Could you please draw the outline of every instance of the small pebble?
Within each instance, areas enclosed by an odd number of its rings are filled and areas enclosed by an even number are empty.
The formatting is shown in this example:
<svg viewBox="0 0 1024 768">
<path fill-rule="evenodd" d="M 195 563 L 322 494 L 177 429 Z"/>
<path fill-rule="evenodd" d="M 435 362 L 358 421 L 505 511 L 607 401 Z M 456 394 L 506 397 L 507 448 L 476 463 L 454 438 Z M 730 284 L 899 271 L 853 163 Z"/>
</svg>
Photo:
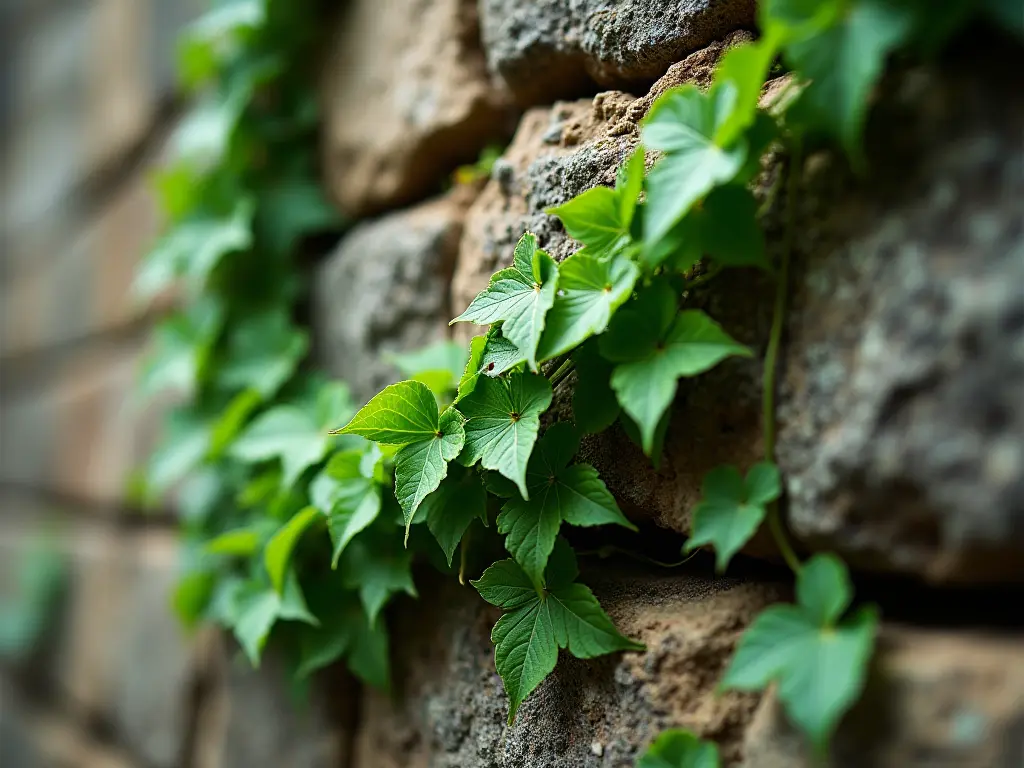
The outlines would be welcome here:
<svg viewBox="0 0 1024 768">
<path fill-rule="evenodd" d="M 604 749 L 603 745 L 599 741 L 594 741 L 590 746 L 590 750 L 594 756 L 600 757 L 603 755 Z"/>
</svg>

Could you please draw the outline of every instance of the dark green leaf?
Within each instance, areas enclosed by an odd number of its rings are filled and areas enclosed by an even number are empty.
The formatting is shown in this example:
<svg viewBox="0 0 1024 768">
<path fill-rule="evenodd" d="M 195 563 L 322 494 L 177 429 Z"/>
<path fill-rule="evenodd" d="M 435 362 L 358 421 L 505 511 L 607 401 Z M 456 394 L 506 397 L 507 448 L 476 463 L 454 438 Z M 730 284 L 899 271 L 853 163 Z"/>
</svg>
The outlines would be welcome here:
<svg viewBox="0 0 1024 768">
<path fill-rule="evenodd" d="M 454 464 L 449 470 L 450 474 L 440 485 L 438 489 L 424 499 L 422 506 L 426 516 L 427 526 L 444 552 L 448 565 L 451 565 L 454 552 L 473 519 L 478 517 L 486 522 L 486 490 L 475 472 Z"/>
<path fill-rule="evenodd" d="M 297 513 L 277 531 L 267 544 L 264 553 L 264 562 L 272 584 L 278 592 L 283 592 L 285 576 L 291 559 L 292 553 L 300 537 L 312 524 L 320 519 L 320 513 L 315 506 L 308 506 Z"/>
<path fill-rule="evenodd" d="M 717 748 L 713 742 L 704 741 L 687 731 L 679 729 L 671 729 L 661 733 L 645 754 L 639 760 L 636 768 L 719 768 L 720 764 Z"/>
<path fill-rule="evenodd" d="M 495 379 L 484 377 L 479 380 L 473 392 L 459 403 L 459 409 L 466 418 L 465 429 L 465 447 L 459 459 L 467 467 L 480 461 L 485 469 L 496 470 L 517 484 L 524 498 L 528 496 L 525 478 L 526 468 L 539 428 L 539 417 L 551 403 L 552 395 L 551 385 L 544 377 L 529 373 L 513 373 L 506 377 Z"/>
</svg>

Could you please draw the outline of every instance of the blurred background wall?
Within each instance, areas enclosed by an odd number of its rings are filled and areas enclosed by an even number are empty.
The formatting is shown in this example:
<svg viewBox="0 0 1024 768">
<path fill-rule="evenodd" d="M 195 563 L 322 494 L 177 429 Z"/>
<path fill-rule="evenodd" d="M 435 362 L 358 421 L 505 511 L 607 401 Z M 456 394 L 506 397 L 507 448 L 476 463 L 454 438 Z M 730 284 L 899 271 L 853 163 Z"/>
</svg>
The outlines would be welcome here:
<svg viewBox="0 0 1024 768">
<path fill-rule="evenodd" d="M 177 567 L 174 522 L 168 518 L 140 515 L 131 502 L 131 477 L 153 446 L 161 409 L 139 406 L 133 392 L 139 359 L 153 318 L 131 302 L 128 292 L 136 265 L 162 229 L 159 210 L 148 183 L 181 111 L 175 88 L 174 60 L 178 33 L 207 7 L 205 0 L 4 0 L 0 5 L 0 358 L 0 680 L 0 766 L 7 768 L 158 768 L 181 765 L 248 766 L 318 762 L 338 746 L 329 725 L 313 728 L 310 711 L 289 700 L 282 673 L 271 664 L 258 674 L 228 664 L 215 635 L 186 637 L 168 607 Z"/>
</svg>

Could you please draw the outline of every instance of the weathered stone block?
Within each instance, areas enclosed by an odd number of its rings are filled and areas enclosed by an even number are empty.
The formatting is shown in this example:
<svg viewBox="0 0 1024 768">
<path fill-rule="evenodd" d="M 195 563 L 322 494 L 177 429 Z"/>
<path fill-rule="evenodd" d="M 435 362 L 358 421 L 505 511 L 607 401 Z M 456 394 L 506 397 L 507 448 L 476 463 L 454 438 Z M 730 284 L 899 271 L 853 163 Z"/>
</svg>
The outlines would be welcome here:
<svg viewBox="0 0 1024 768">
<path fill-rule="evenodd" d="M 356 0 L 339 14 L 322 81 L 325 165 L 328 184 L 343 210 L 352 215 L 365 215 L 408 204 L 431 194 L 458 164 L 473 161 L 489 141 L 505 137 L 511 131 L 506 94 L 491 84 L 479 45 L 475 0 Z"/>
<path fill-rule="evenodd" d="M 17 366 L 9 364 L 3 372 L 4 399 L 0 405 L 0 480 L 21 486 L 54 490 L 74 499 L 113 508 L 123 501 L 130 474 L 146 459 L 155 442 L 161 408 L 157 404 L 142 405 L 135 393 L 141 350 L 139 342 L 123 344 L 84 346 L 70 355 L 50 354 Z"/>
<path fill-rule="evenodd" d="M 1024 103 L 1000 76 L 998 47 L 892 76 L 882 90 L 867 136 L 870 175 L 858 182 L 836 156 L 816 155 L 802 171 L 788 330 L 780 387 L 778 457 L 787 485 L 787 521 L 805 549 L 838 551 L 857 567 L 907 573 L 941 582 L 1024 578 L 1024 439 L 1024 340 L 1019 319 L 1024 315 L 1024 239 L 1019 212 L 1024 206 Z M 706 375 L 681 382 L 660 469 L 657 473 L 618 427 L 584 444 L 585 459 L 596 465 L 628 514 L 685 533 L 705 472 L 726 461 L 745 468 L 761 457 L 760 409 L 761 363 L 770 330 L 773 280 L 752 270 L 732 270 L 689 297 L 690 306 L 704 309 L 756 353 L 752 360 L 729 360 Z M 588 116 L 584 102 L 528 113 L 514 143 L 468 218 L 453 287 L 453 305 L 459 310 L 485 285 L 488 274 L 511 259 L 511 245 L 526 228 L 537 233 L 540 244 L 560 259 L 577 247 L 542 210 L 594 185 L 612 183 L 615 165 L 636 145 L 635 124 L 668 81 L 690 77 L 680 64 L 641 101 L 617 93 L 598 96 Z M 773 255 L 781 248 L 786 195 L 778 194 L 763 221 Z M 777 163 L 767 168 L 756 193 L 765 199 L 782 170 Z M 747 552 L 768 554 L 771 545 L 756 539 Z M 703 51 L 686 61 L 706 60 L 695 74 L 711 70 Z"/>
<path fill-rule="evenodd" d="M 647 651 L 580 661 L 563 652 L 555 671 L 521 706 L 515 724 L 506 731 L 507 699 L 494 668 L 489 632 L 499 614 L 473 591 L 449 580 L 421 591 L 424 600 L 395 612 L 393 659 L 401 695 L 395 700 L 370 691 L 365 694 L 353 768 L 395 768 L 418 765 L 440 768 L 632 768 L 636 757 L 664 727 L 687 727 L 722 744 L 725 755 L 734 762 L 742 755 L 741 739 L 758 701 L 757 695 L 729 693 L 717 697 L 713 692 L 743 628 L 760 609 L 785 593 L 780 587 L 690 575 L 661 576 L 605 567 L 582 575 L 622 632 L 647 644 Z"/>
<path fill-rule="evenodd" d="M 503 78 L 522 103 L 537 104 L 578 93 L 590 79 L 604 86 L 646 85 L 665 74 L 670 65 L 732 31 L 753 26 L 756 9 L 752 0 L 480 0 L 481 29 L 489 67 Z"/>
<path fill-rule="evenodd" d="M 446 337 L 451 314 L 447 294 L 467 206 L 476 192 L 472 187 L 460 187 L 445 197 L 356 226 L 343 239 L 334 253 L 319 267 L 313 290 L 316 356 L 330 373 L 345 380 L 359 399 L 368 399 L 397 378 L 397 372 L 382 357 L 385 353 L 412 350 Z"/>
</svg>

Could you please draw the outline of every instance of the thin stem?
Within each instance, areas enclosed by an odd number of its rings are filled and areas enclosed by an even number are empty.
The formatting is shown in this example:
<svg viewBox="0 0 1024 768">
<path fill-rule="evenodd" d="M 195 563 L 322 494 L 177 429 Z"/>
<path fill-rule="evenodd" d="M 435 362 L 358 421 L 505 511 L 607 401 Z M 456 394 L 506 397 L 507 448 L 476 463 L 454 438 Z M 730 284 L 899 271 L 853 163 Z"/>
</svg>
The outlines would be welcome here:
<svg viewBox="0 0 1024 768">
<path fill-rule="evenodd" d="M 723 270 L 722 266 L 713 263 L 707 272 L 691 280 L 687 281 L 686 290 L 692 290 L 692 289 L 705 284 L 712 280 Z"/>
<path fill-rule="evenodd" d="M 765 360 L 762 406 L 764 451 L 766 461 L 774 462 L 776 435 L 775 404 L 776 379 L 780 346 L 785 321 L 790 257 L 792 252 L 796 223 L 796 205 L 801 159 L 801 149 L 797 138 L 794 143 L 789 165 L 787 184 L 786 219 L 783 246 L 778 273 L 772 325 Z M 801 564 L 784 532 L 780 518 L 778 501 L 769 506 L 767 517 L 770 531 L 786 563 L 795 573 L 799 573 Z"/>
<path fill-rule="evenodd" d="M 581 557 L 588 556 L 597 556 L 603 558 L 607 557 L 614 553 L 618 553 L 639 561 L 650 563 L 657 566 L 665 568 L 675 568 L 684 564 L 694 557 L 697 553 L 696 551 L 679 561 L 669 563 L 657 560 L 641 554 L 622 548 L 612 545 L 607 545 L 595 550 L 576 551 L 576 555 Z"/>
<path fill-rule="evenodd" d="M 553 390 L 573 372 L 574 368 L 574 363 L 571 359 L 565 361 L 559 368 L 552 373 L 549 379 Z"/>
<path fill-rule="evenodd" d="M 472 527 L 470 525 L 466 530 L 460 543 L 460 553 L 459 582 L 461 586 L 466 586 L 465 575 L 467 567 L 468 551 L 469 550 L 468 541 Z"/>
</svg>

